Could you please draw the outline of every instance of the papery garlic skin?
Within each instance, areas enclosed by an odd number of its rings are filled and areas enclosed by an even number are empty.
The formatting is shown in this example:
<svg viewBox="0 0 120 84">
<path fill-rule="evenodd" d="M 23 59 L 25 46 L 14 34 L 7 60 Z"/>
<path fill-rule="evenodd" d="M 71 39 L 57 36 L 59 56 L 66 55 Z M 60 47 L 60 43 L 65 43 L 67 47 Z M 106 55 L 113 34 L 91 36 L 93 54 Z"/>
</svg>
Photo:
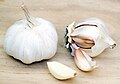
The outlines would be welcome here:
<svg viewBox="0 0 120 84">
<path fill-rule="evenodd" d="M 86 53 L 90 55 L 92 57 L 98 56 L 101 53 L 107 48 L 110 47 L 112 48 L 115 47 L 116 44 L 114 40 L 112 40 L 108 33 L 107 27 L 105 25 L 100 19 L 94 18 L 87 18 L 89 19 L 85 19 L 81 21 L 76 25 L 75 26 L 75 22 L 74 22 L 67 27 L 68 33 L 69 34 L 66 34 L 67 39 L 68 37 L 68 43 L 66 45 L 67 48 L 70 48 L 67 46 L 71 45 L 71 44 L 74 39 L 74 42 L 77 42 L 76 44 L 79 43 L 81 44 L 80 47 L 82 47 L 85 51 L 86 49 Z M 83 39 L 84 40 L 81 41 L 75 38 L 78 37 L 79 37 Z M 90 43 L 81 43 L 82 41 L 85 42 L 86 41 Z M 88 48 L 90 47 L 91 49 L 87 49 L 86 47 L 88 46 Z M 89 50 L 90 52 L 88 53 L 87 51 Z M 90 42 L 94 42 L 94 44 L 92 43 Z M 73 52 L 72 53 L 75 51 L 72 49 Z M 87 45 L 88 44 L 89 44 L 91 45 Z"/>
<path fill-rule="evenodd" d="M 22 61 L 23 63 L 28 64 L 32 63 L 33 62 L 40 61 L 45 59 L 49 59 L 55 55 L 57 48 L 57 44 L 58 38 L 56 30 L 52 23 L 51 23 L 48 21 L 41 18 L 36 17 L 36 18 L 29 15 L 27 10 L 25 8 L 23 4 L 23 9 L 27 18 L 25 19 L 20 20 L 16 22 L 10 27 L 8 29 L 5 36 L 4 43 L 4 47 L 5 51 L 8 55 L 12 56 L 17 59 Z"/>
</svg>

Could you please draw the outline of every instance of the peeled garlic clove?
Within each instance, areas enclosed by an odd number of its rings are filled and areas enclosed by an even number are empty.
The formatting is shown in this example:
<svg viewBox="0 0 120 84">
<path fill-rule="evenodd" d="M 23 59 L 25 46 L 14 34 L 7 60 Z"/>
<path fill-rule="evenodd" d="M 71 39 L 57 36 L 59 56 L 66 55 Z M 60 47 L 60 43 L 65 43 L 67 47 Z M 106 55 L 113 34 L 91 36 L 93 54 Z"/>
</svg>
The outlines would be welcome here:
<svg viewBox="0 0 120 84">
<path fill-rule="evenodd" d="M 21 61 L 26 64 L 29 64 L 33 62 L 40 61 L 45 59 L 49 59 L 53 57 L 55 55 L 57 48 L 57 43 L 58 39 L 56 30 L 52 23 L 48 21 L 41 18 L 35 17 L 30 16 L 30 15 L 25 6 L 23 5 L 22 4 L 22 9 L 23 9 L 26 16 L 26 19 L 23 19 L 16 22 L 11 26 L 8 29 L 5 36 L 4 43 L 4 47 L 5 51 L 8 55 L 12 56 L 17 59 Z"/>
<path fill-rule="evenodd" d="M 51 62 L 47 62 L 48 68 L 51 74 L 56 78 L 60 80 L 64 80 L 72 78 L 74 78 L 76 75 L 77 74 L 75 70 L 72 69 L 65 65 L 55 61 Z"/>
<path fill-rule="evenodd" d="M 92 57 L 91 59 L 83 50 L 76 46 L 76 44 L 72 44 L 72 47 L 75 49 L 74 54 L 74 60 L 78 68 L 83 71 L 90 71 L 96 68 L 97 66 L 96 65 L 96 61 L 92 61 Z"/>
</svg>

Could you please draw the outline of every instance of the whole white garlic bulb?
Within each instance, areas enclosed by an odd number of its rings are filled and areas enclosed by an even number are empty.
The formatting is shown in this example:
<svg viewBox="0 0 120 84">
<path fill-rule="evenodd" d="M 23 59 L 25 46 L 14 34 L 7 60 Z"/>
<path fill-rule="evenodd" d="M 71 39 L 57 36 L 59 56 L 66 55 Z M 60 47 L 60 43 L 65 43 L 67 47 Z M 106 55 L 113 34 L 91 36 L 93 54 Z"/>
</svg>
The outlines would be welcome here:
<svg viewBox="0 0 120 84">
<path fill-rule="evenodd" d="M 16 22 L 9 28 L 8 29 L 5 36 L 4 47 L 5 50 L 8 55 L 12 56 L 17 59 L 22 61 L 23 63 L 28 64 L 29 64 L 36 61 L 40 61 L 44 59 L 48 59 L 54 56 L 56 52 L 57 48 L 57 44 L 58 38 L 56 31 L 52 23 L 41 18 L 36 18 L 29 15 L 29 13 L 24 5 L 22 5 L 22 9 L 23 9 L 26 16 L 26 19 L 23 19 Z"/>
</svg>

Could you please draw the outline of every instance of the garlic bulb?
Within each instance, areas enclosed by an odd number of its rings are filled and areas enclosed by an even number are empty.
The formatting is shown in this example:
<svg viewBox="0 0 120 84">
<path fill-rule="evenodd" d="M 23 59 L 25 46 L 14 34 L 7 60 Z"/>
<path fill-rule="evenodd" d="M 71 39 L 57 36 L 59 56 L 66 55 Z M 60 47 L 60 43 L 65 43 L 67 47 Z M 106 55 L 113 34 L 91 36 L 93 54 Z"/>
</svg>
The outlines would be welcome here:
<svg viewBox="0 0 120 84">
<path fill-rule="evenodd" d="M 96 62 L 97 61 L 92 61 L 92 59 L 91 57 L 93 57 L 97 56 L 101 53 L 107 48 L 110 47 L 110 48 L 114 48 L 116 45 L 115 41 L 111 39 L 111 38 L 108 33 L 108 31 L 105 25 L 100 19 L 94 18 L 87 18 L 89 19 L 85 19 L 81 21 L 77 24 L 75 26 L 75 22 L 74 22 L 67 27 L 66 30 L 65 38 L 66 40 L 66 49 L 67 47 L 70 51 L 72 56 L 74 56 L 75 64 L 76 62 L 77 67 L 83 71 L 90 71 L 97 67 Z"/>
<path fill-rule="evenodd" d="M 26 16 L 26 19 L 23 19 L 16 22 L 9 28 L 8 29 L 5 36 L 4 47 L 5 50 L 8 55 L 12 56 L 17 59 L 21 60 L 23 63 L 28 64 L 29 64 L 36 61 L 40 61 L 44 59 L 48 59 L 54 56 L 56 52 L 57 48 L 57 44 L 58 38 L 56 31 L 52 23 L 41 18 L 36 18 L 29 15 L 29 13 L 24 5 L 22 5 L 22 9 L 23 9 Z"/>
<path fill-rule="evenodd" d="M 68 48 L 72 48 L 69 46 L 73 43 L 74 43 L 81 48 L 83 48 L 86 52 L 88 54 L 92 57 L 98 56 L 101 53 L 107 48 L 110 47 L 110 48 L 114 48 L 116 44 L 114 40 L 113 41 L 109 35 L 108 36 L 108 31 L 106 26 L 105 25 L 100 19 L 94 18 L 87 18 L 89 19 L 85 19 L 81 21 L 76 25 L 75 26 L 75 22 L 74 22 L 67 27 L 67 32 L 65 37 L 66 39 L 66 47 Z M 74 54 L 74 50 L 73 49 L 71 54 L 73 55 L 74 55 L 73 52 Z"/>
</svg>

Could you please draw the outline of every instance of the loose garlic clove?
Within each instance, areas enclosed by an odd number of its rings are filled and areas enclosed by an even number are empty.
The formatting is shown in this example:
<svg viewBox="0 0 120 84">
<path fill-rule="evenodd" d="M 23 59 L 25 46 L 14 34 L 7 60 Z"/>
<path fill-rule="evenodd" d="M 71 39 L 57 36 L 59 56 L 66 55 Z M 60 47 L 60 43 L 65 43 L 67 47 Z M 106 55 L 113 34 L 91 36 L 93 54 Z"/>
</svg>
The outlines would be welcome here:
<svg viewBox="0 0 120 84">
<path fill-rule="evenodd" d="M 96 68 L 97 66 L 96 65 L 96 61 L 92 61 L 92 58 L 91 58 L 81 49 L 74 44 L 72 44 L 72 47 L 75 49 L 74 54 L 74 60 L 78 68 L 83 71 L 90 71 Z"/>
<path fill-rule="evenodd" d="M 65 65 L 55 61 L 51 62 L 47 62 L 48 68 L 51 74 L 56 78 L 60 80 L 64 80 L 72 78 L 74 78 L 76 75 L 77 74 L 75 70 L 72 69 Z"/>
</svg>

